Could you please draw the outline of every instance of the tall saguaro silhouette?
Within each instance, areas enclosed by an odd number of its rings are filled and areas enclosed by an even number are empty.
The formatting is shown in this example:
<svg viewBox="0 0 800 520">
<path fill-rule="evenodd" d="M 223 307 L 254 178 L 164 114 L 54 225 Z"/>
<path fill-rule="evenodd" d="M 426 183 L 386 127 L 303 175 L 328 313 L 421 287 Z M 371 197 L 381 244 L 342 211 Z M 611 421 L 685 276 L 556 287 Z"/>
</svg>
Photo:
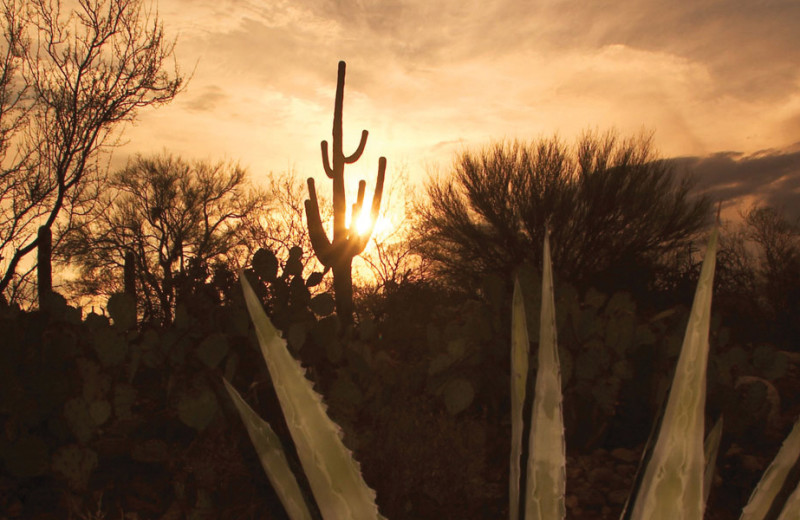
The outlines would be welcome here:
<svg viewBox="0 0 800 520">
<path fill-rule="evenodd" d="M 338 73 L 332 136 L 333 137 L 331 154 L 329 155 L 327 140 L 321 141 L 322 162 L 327 175 L 333 182 L 333 240 L 329 239 L 323 227 L 313 178 L 308 178 L 309 199 L 305 201 L 305 206 L 310 239 L 316 255 L 322 264 L 333 271 L 336 309 L 341 325 L 353 324 L 352 260 L 364 250 L 372 233 L 380 209 L 386 166 L 386 157 L 380 157 L 377 180 L 372 202 L 368 229 L 359 234 L 357 226 L 362 211 L 366 184 L 364 180 L 359 181 L 357 199 L 353 205 L 349 228 L 346 221 L 347 206 L 345 192 L 344 167 L 357 161 L 363 153 L 369 132 L 363 129 L 358 147 L 351 155 L 345 156 L 343 152 L 342 127 L 343 96 L 346 64 L 341 60 L 338 65 Z"/>
</svg>

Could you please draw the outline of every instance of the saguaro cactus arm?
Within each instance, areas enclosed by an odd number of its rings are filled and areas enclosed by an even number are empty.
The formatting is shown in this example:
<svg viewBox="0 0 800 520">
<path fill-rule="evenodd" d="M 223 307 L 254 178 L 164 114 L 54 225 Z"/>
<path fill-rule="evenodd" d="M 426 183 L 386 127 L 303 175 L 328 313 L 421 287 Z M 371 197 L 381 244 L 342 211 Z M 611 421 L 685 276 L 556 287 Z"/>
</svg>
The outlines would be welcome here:
<svg viewBox="0 0 800 520">
<path fill-rule="evenodd" d="M 333 155 L 333 160 L 331 163 L 328 151 L 328 143 L 325 139 L 321 143 L 321 149 L 324 169 L 329 178 L 334 179 L 338 176 L 343 175 L 344 164 L 350 164 L 356 162 L 361 156 L 365 148 L 368 135 L 368 130 L 362 130 L 362 132 L 359 144 L 355 152 L 348 156 L 344 156 L 342 138 L 343 134 L 342 125 L 343 101 L 345 74 L 346 65 L 344 61 L 340 61 L 338 65 L 337 82 L 337 87 L 335 99 L 334 116 L 332 137 Z"/>
<path fill-rule="evenodd" d="M 363 152 L 365 147 L 368 134 L 368 130 L 362 130 L 360 142 L 355 152 L 349 156 L 345 158 L 345 163 L 350 164 L 355 162 L 359 159 Z"/>
<path fill-rule="evenodd" d="M 313 177 L 309 178 L 307 182 L 309 194 L 309 198 L 304 202 L 305 208 L 310 240 L 315 253 L 319 260 L 325 267 L 329 267 L 333 265 L 332 250 L 332 245 L 325 232 L 321 219 L 320 211 Z"/>
<path fill-rule="evenodd" d="M 360 157 L 364 151 L 368 135 L 368 130 L 362 130 L 361 140 L 355 152 L 349 156 L 343 158 L 343 164 L 350 164 L 356 162 Z M 324 140 L 320 142 L 323 161 L 323 165 L 326 173 L 329 178 L 333 178 L 335 174 L 335 170 L 333 165 L 331 165 L 328 150 L 328 140 Z M 333 148 L 336 148 L 335 143 Z M 341 125 L 341 120 L 339 122 Z"/>
<path fill-rule="evenodd" d="M 375 190 L 373 195 L 368 229 L 361 234 L 356 233 L 351 233 L 348 238 L 352 240 L 357 244 L 354 250 L 354 256 L 363 252 L 373 232 L 379 214 L 385 177 L 386 159 L 382 156 L 379 160 L 379 167 Z M 365 189 L 365 182 L 361 181 L 359 188 L 359 196 L 357 202 L 358 212 L 355 207 L 352 215 L 351 226 L 351 231 L 354 231 L 362 210 L 363 202 L 363 192 L 362 185 Z"/>
<path fill-rule="evenodd" d="M 323 166 L 327 176 L 330 178 L 334 178 L 334 170 L 330 163 L 328 151 L 328 144 L 327 140 L 323 140 L 320 144 L 321 144 L 321 149 Z"/>
<path fill-rule="evenodd" d="M 361 212 L 365 193 L 366 183 L 364 180 L 360 180 L 358 186 L 358 190 L 356 203 L 353 206 L 351 214 L 352 222 L 357 222 L 360 217 Z"/>
</svg>

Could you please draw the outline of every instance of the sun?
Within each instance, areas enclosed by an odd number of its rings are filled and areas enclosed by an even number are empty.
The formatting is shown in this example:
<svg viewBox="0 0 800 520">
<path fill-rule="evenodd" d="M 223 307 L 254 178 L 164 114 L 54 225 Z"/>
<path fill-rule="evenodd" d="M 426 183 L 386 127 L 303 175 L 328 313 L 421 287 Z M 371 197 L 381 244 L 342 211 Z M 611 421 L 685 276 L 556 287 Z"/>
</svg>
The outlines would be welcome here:
<svg viewBox="0 0 800 520">
<path fill-rule="evenodd" d="M 372 219 L 371 213 L 368 207 L 364 210 L 353 220 L 352 207 L 348 209 L 346 216 L 346 225 L 350 232 L 362 237 L 370 234 L 370 238 L 379 240 L 392 232 L 395 220 L 394 215 L 386 214 L 386 212 L 381 212 L 375 220 Z"/>
<path fill-rule="evenodd" d="M 372 222 L 370 215 L 365 212 L 360 215 L 355 224 L 356 232 L 359 235 L 365 235 L 369 233 Z"/>
<path fill-rule="evenodd" d="M 371 234 L 371 238 L 379 239 L 389 233 L 392 225 L 391 219 L 384 215 L 379 215 L 377 219 L 374 223 L 369 213 L 365 212 L 360 215 L 356 220 L 353 227 L 356 234 L 362 237 Z"/>
</svg>

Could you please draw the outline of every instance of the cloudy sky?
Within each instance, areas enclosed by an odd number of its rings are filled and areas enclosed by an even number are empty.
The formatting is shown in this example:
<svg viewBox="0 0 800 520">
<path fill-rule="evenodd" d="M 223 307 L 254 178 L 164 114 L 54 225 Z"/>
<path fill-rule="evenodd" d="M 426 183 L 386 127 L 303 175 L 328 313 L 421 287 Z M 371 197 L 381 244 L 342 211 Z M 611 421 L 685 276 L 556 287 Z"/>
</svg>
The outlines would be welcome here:
<svg viewBox="0 0 800 520">
<path fill-rule="evenodd" d="M 159 10 L 167 31 L 178 38 L 177 56 L 182 70 L 193 75 L 187 89 L 169 106 L 143 113 L 137 126 L 126 131 L 128 142 L 117 160 L 133 153 L 166 150 L 192 158 L 233 159 L 248 167 L 253 176 L 293 169 L 300 175 L 323 178 L 318 142 L 330 138 L 337 63 L 341 58 L 347 62 L 344 117 L 345 154 L 355 149 L 362 128 L 371 131 L 363 158 L 345 172 L 354 183 L 363 176 L 372 187 L 380 154 L 389 158 L 388 176 L 398 166 L 420 181 L 436 165 L 445 170 L 456 151 L 504 138 L 528 139 L 555 134 L 570 141 L 583 130 L 617 128 L 623 135 L 651 129 L 662 156 L 678 158 L 697 173 L 701 185 L 714 195 L 730 201 L 759 199 L 800 209 L 800 1 L 700 0 L 689 2 L 646 0 L 543 0 L 535 2 L 520 0 L 159 0 Z"/>
</svg>

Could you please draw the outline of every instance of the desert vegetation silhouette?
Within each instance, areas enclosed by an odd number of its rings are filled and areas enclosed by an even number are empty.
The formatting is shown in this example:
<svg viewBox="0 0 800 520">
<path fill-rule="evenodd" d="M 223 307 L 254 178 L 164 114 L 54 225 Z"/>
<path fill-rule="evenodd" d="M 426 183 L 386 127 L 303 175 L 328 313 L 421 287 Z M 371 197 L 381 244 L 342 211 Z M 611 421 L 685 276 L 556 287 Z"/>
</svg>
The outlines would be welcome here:
<svg viewBox="0 0 800 520">
<path fill-rule="evenodd" d="M 652 137 L 587 132 L 571 146 L 556 138 L 497 142 L 461 152 L 443 176 L 429 180 L 423 196 L 416 196 L 402 232 L 371 250 L 378 213 L 388 207 L 392 186 L 385 187 L 386 158 L 380 157 L 371 203 L 361 180 L 355 200 L 347 201 L 345 168 L 362 158 L 369 132 L 363 131 L 353 154 L 345 155 L 343 125 L 345 62 L 338 65 L 331 141 L 321 142 L 322 167 L 332 184 L 332 197 L 289 173 L 272 176 L 259 188 L 236 162 L 192 161 L 166 152 L 135 157 L 123 168 L 109 171 L 106 154 L 142 109 L 170 102 L 186 82 L 172 62 L 174 45 L 139 0 L 79 0 L 72 15 L 56 1 L 4 2 L 5 43 L 0 57 L 0 274 L 0 420 L 0 516 L 11 518 L 178 518 L 284 518 L 286 513 L 263 473 L 236 410 L 251 407 L 273 427 L 278 441 L 313 518 L 322 517 L 291 430 L 300 428 L 313 445 L 325 429 L 363 464 L 351 471 L 378 493 L 365 510 L 395 518 L 496 518 L 506 516 L 517 504 L 509 487 L 509 438 L 526 437 L 509 405 L 532 412 L 541 357 L 512 366 L 512 340 L 518 354 L 537 345 L 521 333 L 548 338 L 550 365 L 558 357 L 561 381 L 550 380 L 550 389 L 563 391 L 563 437 L 570 476 L 558 506 L 578 518 L 606 518 L 621 512 L 648 438 L 647 427 L 661 414 L 690 314 L 688 305 L 701 274 L 700 253 L 711 218 L 711 202 L 655 152 Z M 798 328 L 800 227 L 775 208 L 758 206 L 720 234 L 714 313 L 702 311 L 709 333 L 707 407 L 696 406 L 696 418 L 726 417 L 715 478 L 704 490 L 713 520 L 733 519 L 800 411 Z M 336 420 L 319 429 L 284 413 L 280 400 L 304 395 L 297 408 Z M 357 275 L 359 256 L 376 274 L 374 283 Z M 90 312 L 76 304 L 89 297 L 108 301 Z M 782 491 L 787 496 L 800 478 L 796 463 Z M 53 277 L 72 271 L 78 277 L 69 284 L 54 285 Z M 510 380 L 523 373 L 530 376 L 509 396 Z M 712 288 L 708 268 L 702 284 L 706 302 Z M 282 366 L 265 368 L 261 348 Z M 243 392 L 232 402 L 223 379 Z M 653 286 L 670 297 L 654 301 L 648 294 Z M 335 489 L 326 497 L 347 510 Z M 39 299 L 32 291 L 38 266 Z M 266 432 L 254 414 L 250 426 Z"/>
<path fill-rule="evenodd" d="M 23 266 L 22 260 L 37 248 L 39 227 L 54 231 L 54 248 L 72 228 L 74 218 L 91 213 L 98 195 L 104 187 L 107 152 L 117 143 L 124 124 L 135 120 L 140 110 L 170 102 L 181 89 L 184 79 L 177 67 L 170 63 L 174 53 L 174 42 L 168 40 L 157 16 L 150 16 L 140 0 L 90 0 L 78 2 L 74 11 L 64 9 L 60 2 L 34 0 L 30 2 L 3 2 L 4 42 L 0 65 L 0 155 L 3 165 L 0 175 L 0 294 L 10 302 L 22 295 L 33 267 Z"/>
<path fill-rule="evenodd" d="M 112 175 L 99 201 L 103 210 L 87 219 L 76 219 L 75 228 L 62 242 L 58 249 L 59 256 L 80 269 L 79 276 L 71 285 L 71 290 L 85 296 L 107 296 L 120 291 L 126 257 L 132 254 L 139 303 L 143 319 L 157 321 L 165 325 L 171 323 L 180 291 L 196 279 L 203 281 L 208 277 L 207 269 L 223 268 L 234 270 L 245 254 L 247 238 L 244 218 L 259 216 L 269 204 L 269 194 L 250 185 L 245 170 L 233 163 L 201 161 L 189 162 L 169 154 L 149 157 L 137 156 L 123 169 Z"/>
<path fill-rule="evenodd" d="M 571 147 L 554 137 L 527 142 L 517 141 L 496 143 L 477 150 L 463 151 L 446 175 L 432 178 L 427 185 L 427 197 L 417 206 L 419 254 L 432 260 L 435 272 L 456 286 L 477 289 L 485 275 L 494 274 L 506 277 L 525 262 L 541 267 L 540 247 L 545 228 L 551 229 L 554 267 L 563 280 L 579 284 L 602 284 L 626 289 L 647 281 L 635 276 L 638 272 L 652 273 L 664 253 L 694 241 L 710 222 L 711 202 L 706 198 L 691 195 L 691 179 L 676 177 L 669 164 L 656 156 L 651 137 L 641 136 L 623 139 L 612 131 L 600 135 L 588 131 Z"/>
</svg>

